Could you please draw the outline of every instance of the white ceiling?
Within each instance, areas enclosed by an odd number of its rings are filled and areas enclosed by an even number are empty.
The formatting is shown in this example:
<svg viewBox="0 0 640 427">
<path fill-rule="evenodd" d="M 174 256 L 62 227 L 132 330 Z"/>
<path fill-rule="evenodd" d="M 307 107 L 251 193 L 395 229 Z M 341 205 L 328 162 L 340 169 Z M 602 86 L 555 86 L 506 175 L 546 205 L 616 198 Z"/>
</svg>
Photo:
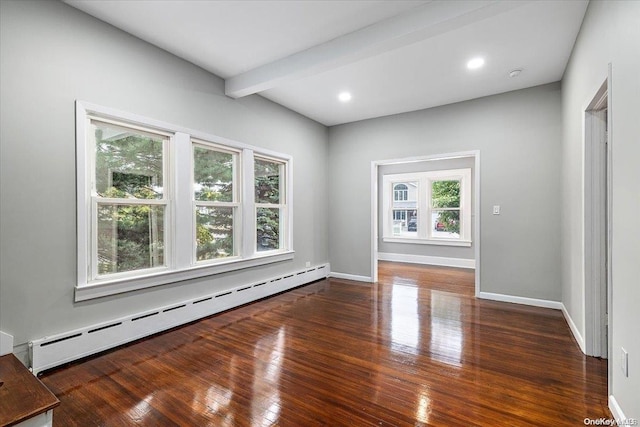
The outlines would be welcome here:
<svg viewBox="0 0 640 427">
<path fill-rule="evenodd" d="M 227 94 L 235 98 L 257 93 L 328 126 L 452 103 L 561 80 L 588 4 L 588 0 L 535 0 L 497 1 L 493 0 L 377 1 L 359 0 L 289 1 L 65 0 L 69 4 L 193 63 L 225 79 Z M 487 61 L 482 69 L 466 70 L 466 61 L 480 55 Z M 349 103 L 339 103 L 337 94 L 347 90 L 354 96 Z M 524 70 L 517 78 L 509 78 L 512 69 Z"/>
</svg>

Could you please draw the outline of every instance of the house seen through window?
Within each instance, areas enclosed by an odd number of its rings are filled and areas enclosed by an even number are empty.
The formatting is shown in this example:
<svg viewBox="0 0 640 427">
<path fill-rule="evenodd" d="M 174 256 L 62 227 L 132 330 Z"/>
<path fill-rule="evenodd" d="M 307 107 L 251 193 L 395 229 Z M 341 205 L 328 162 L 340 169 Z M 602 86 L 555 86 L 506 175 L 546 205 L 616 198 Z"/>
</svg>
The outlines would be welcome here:
<svg viewBox="0 0 640 427">
<path fill-rule="evenodd" d="M 384 210 L 383 215 L 384 226 L 383 237 L 386 241 L 417 243 L 447 244 L 468 246 L 471 242 L 471 169 L 457 169 L 455 170 L 433 171 L 403 174 L 390 174 L 383 177 L 384 186 L 383 199 Z"/>
</svg>

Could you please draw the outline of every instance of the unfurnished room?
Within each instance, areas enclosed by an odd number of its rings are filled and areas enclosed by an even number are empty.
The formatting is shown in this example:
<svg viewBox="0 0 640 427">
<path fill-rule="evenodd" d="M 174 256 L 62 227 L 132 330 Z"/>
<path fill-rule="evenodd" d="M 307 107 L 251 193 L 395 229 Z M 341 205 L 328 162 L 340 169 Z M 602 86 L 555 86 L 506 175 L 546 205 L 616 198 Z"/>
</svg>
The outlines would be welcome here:
<svg viewBox="0 0 640 427">
<path fill-rule="evenodd" d="M 0 0 L 0 426 L 428 426 L 639 425 L 640 413 L 640 0 Z"/>
</svg>

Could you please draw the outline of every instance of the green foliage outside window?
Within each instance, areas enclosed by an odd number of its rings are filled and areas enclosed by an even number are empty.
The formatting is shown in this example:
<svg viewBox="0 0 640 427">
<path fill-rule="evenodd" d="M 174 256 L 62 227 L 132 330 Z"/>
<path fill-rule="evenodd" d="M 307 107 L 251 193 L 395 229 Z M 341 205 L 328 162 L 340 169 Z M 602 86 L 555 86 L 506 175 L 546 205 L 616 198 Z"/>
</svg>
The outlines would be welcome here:
<svg viewBox="0 0 640 427">
<path fill-rule="evenodd" d="M 163 192 L 163 139 L 135 133 L 111 125 L 98 123 L 95 130 L 96 148 L 96 191 L 101 198 L 124 199 L 121 203 L 98 204 L 97 248 L 98 252 L 98 274 L 107 274 L 148 268 L 164 265 L 164 207 L 148 205 L 126 205 L 126 199 L 161 199 Z"/>
<path fill-rule="evenodd" d="M 194 195 L 196 201 L 234 202 L 233 191 L 234 154 L 194 146 Z M 196 209 L 196 254 L 197 260 L 204 260 L 234 256 L 233 226 L 234 209 L 230 207 L 207 207 L 201 206 Z"/>
<path fill-rule="evenodd" d="M 432 207 L 437 213 L 437 222 L 443 227 L 438 231 L 460 234 L 460 187 L 461 182 L 458 180 L 444 180 L 442 181 L 434 181 L 432 184 Z M 437 210 L 446 208 L 451 210 Z"/>
<path fill-rule="evenodd" d="M 281 204 L 280 185 L 280 175 L 281 165 L 275 162 L 266 160 L 256 159 L 254 167 L 255 185 L 255 202 L 258 204 Z M 257 251 L 264 251 L 278 249 L 280 240 L 280 208 L 274 208 L 258 207 L 256 211 L 257 217 Z"/>
</svg>

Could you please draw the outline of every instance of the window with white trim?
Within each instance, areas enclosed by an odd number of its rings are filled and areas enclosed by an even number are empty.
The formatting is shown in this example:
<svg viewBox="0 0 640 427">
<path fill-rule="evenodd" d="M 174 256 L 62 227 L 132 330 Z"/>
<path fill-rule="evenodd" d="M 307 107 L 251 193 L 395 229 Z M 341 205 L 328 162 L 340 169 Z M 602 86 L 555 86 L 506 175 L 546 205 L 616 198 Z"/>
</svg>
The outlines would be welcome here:
<svg viewBox="0 0 640 427">
<path fill-rule="evenodd" d="M 256 251 L 263 252 L 278 250 L 282 247 L 285 235 L 286 213 L 286 199 L 285 184 L 286 164 L 277 160 L 260 157 L 254 157 L 255 196 L 256 218 Z"/>
<path fill-rule="evenodd" d="M 118 277 L 133 271 L 166 268 L 167 233 L 165 227 L 168 222 L 169 191 L 165 184 L 168 166 L 167 153 L 170 135 L 135 126 L 123 126 L 114 122 L 90 118 L 88 138 L 93 152 L 93 167 L 91 171 L 94 185 L 91 192 L 91 253 L 90 278 L 95 281 L 107 276 Z"/>
<path fill-rule="evenodd" d="M 390 242 L 432 244 L 458 246 L 471 246 L 471 169 L 456 169 L 454 170 L 432 171 L 402 174 L 389 174 L 383 176 L 383 240 Z M 398 193 L 407 188 L 407 198 Z"/>
<path fill-rule="evenodd" d="M 77 102 L 77 112 L 78 278 L 75 300 L 82 300 L 280 261 L 293 258 L 291 223 L 291 157 L 286 155 L 106 108 Z"/>
<path fill-rule="evenodd" d="M 238 256 L 238 240 L 237 236 L 239 211 L 238 172 L 239 152 L 201 141 L 193 141 L 193 183 L 195 222 L 195 261 L 199 262 L 224 258 L 230 258 Z"/>
</svg>

